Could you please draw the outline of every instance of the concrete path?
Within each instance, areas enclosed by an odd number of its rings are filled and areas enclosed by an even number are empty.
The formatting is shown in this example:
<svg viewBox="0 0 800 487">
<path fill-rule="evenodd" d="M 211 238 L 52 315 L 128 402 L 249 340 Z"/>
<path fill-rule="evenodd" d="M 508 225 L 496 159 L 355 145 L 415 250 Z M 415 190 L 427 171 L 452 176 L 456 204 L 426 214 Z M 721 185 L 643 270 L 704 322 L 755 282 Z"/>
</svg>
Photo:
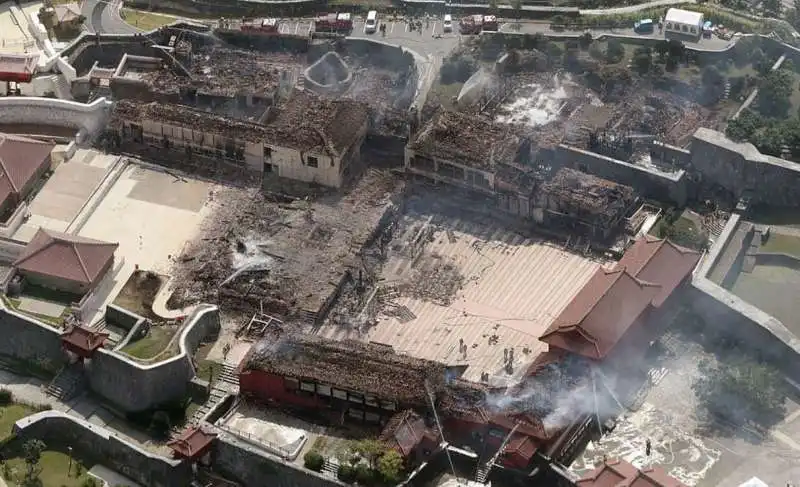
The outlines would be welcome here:
<svg viewBox="0 0 800 487">
<path fill-rule="evenodd" d="M 152 306 L 152 311 L 158 316 L 168 320 L 173 320 L 178 318 L 185 317 L 192 313 L 197 306 L 191 306 L 181 309 L 170 309 L 167 307 L 167 303 L 173 292 L 174 288 L 172 284 L 173 281 L 171 277 L 167 282 L 162 285 L 154 299 Z"/>
</svg>

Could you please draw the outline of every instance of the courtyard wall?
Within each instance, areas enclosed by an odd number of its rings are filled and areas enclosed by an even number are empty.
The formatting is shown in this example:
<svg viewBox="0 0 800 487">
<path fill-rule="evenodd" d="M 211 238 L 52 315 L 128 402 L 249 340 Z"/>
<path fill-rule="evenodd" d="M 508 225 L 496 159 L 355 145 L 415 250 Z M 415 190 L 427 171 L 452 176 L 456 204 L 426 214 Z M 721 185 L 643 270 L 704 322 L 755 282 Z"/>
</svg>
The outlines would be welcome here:
<svg viewBox="0 0 800 487">
<path fill-rule="evenodd" d="M 220 328 L 219 311 L 215 305 L 199 305 L 187 319 L 187 323 L 177 338 L 180 351 L 176 356 L 151 364 L 144 364 L 136 361 L 119 352 L 103 349 L 98 350 L 86 368 L 90 386 L 93 391 L 111 402 L 114 406 L 127 413 L 146 411 L 168 402 L 182 399 L 189 394 L 190 382 L 196 375 L 192 356 L 204 338 L 218 332 Z"/>
<path fill-rule="evenodd" d="M 3 338 L 0 342 L 0 354 L 32 363 L 46 370 L 54 372 L 66 363 L 67 357 L 63 351 L 60 336 L 61 330 L 37 321 L 9 309 L 4 304 L 0 310 L 0 326 L 3 332 Z"/>
</svg>

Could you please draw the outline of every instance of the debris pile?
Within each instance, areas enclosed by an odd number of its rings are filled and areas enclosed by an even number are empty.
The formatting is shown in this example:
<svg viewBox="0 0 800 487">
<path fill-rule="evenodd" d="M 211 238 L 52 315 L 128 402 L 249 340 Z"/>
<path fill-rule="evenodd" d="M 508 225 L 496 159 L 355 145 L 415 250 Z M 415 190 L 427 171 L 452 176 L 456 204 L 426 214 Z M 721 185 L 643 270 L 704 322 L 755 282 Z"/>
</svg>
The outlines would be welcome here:
<svg viewBox="0 0 800 487">
<path fill-rule="evenodd" d="M 319 312 L 336 289 L 346 273 L 357 274 L 361 264 L 360 251 L 371 236 L 391 197 L 398 189 L 398 182 L 387 173 L 371 169 L 346 196 L 328 195 L 297 197 L 279 197 L 273 194 L 262 194 L 256 189 L 246 191 L 230 189 L 219 190 L 213 197 L 215 207 L 200 232 L 200 238 L 189 244 L 173 270 L 177 286 L 174 306 L 198 302 L 214 302 L 226 309 L 249 317 L 258 312 L 267 313 L 283 318 L 304 318 Z"/>
</svg>

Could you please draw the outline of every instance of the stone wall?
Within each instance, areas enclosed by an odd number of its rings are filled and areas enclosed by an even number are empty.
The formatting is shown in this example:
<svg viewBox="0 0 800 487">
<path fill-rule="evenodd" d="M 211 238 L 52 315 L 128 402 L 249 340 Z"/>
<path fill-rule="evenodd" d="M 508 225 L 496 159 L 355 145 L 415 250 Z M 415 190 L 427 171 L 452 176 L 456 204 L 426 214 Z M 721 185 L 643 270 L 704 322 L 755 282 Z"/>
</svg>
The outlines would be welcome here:
<svg viewBox="0 0 800 487">
<path fill-rule="evenodd" d="M 45 411 L 23 418 L 15 423 L 14 431 L 22 440 L 39 439 L 52 448 L 73 447 L 78 457 L 82 457 L 87 461 L 100 463 L 147 487 L 165 487 L 188 486 L 192 480 L 192 467 L 190 463 L 166 458 L 143 450 L 121 438 L 115 433 L 104 428 L 59 411 Z"/>
<path fill-rule="evenodd" d="M 62 349 L 62 344 L 60 338 L 60 330 L 8 309 L 3 305 L 0 311 L 0 326 L 3 332 L 3 338 L 0 342 L 0 354 L 17 358 L 26 361 L 34 362 L 39 366 L 47 370 L 56 371 L 65 363 L 67 358 Z"/>
<path fill-rule="evenodd" d="M 261 451 L 245 443 L 228 433 L 219 431 L 219 435 L 215 440 L 212 452 L 212 462 L 214 470 L 227 477 L 236 480 L 246 486 L 293 487 L 334 487 L 347 485 L 338 481 L 306 469 L 301 466 L 285 462 L 276 456 Z"/>
<path fill-rule="evenodd" d="M 685 205 L 688 196 L 687 179 L 683 170 L 679 170 L 673 173 L 661 172 L 608 157 L 592 152 L 561 144 L 557 148 L 555 152 L 555 162 L 557 166 L 568 167 L 637 188 L 646 197 L 662 201 L 671 201 L 680 207 Z"/>
<path fill-rule="evenodd" d="M 131 330 L 139 321 L 143 321 L 145 319 L 137 314 L 120 307 L 113 304 L 109 304 L 106 306 L 105 319 L 106 321 L 126 330 Z"/>
<path fill-rule="evenodd" d="M 721 187 L 728 191 L 735 200 L 745 195 L 751 196 L 751 202 L 779 206 L 800 206 L 800 164 L 761 154 L 751 143 L 735 143 L 721 133 L 705 128 L 697 129 L 691 143 L 691 168 L 701 176 L 701 184 L 710 187 Z"/>
<path fill-rule="evenodd" d="M 128 413 L 146 411 L 168 402 L 184 398 L 189 392 L 189 383 L 196 374 L 192 360 L 195 351 L 204 338 L 220 330 L 219 311 L 216 306 L 200 305 L 187 319 L 187 323 L 178 338 L 180 351 L 178 355 L 153 364 L 143 364 L 135 361 L 122 353 L 103 349 L 95 353 L 87 367 L 87 374 L 91 389 L 121 410 Z"/>
<path fill-rule="evenodd" d="M 704 319 L 707 325 L 724 328 L 724 332 L 737 338 L 757 356 L 774 364 L 795 381 L 800 381 L 800 340 L 777 319 L 710 280 L 708 276 L 721 259 L 729 242 L 736 233 L 740 224 L 740 216 L 734 213 L 727 223 L 722 233 L 696 270 L 693 276 L 691 289 L 687 292 L 688 300 L 693 310 Z"/>
<path fill-rule="evenodd" d="M 85 104 L 67 100 L 33 97 L 1 97 L 0 102 L 0 119 L 7 124 L 36 124 L 69 127 L 89 135 L 97 134 L 104 128 L 110 112 L 111 103 L 104 98 L 100 98 L 89 104 Z"/>
</svg>

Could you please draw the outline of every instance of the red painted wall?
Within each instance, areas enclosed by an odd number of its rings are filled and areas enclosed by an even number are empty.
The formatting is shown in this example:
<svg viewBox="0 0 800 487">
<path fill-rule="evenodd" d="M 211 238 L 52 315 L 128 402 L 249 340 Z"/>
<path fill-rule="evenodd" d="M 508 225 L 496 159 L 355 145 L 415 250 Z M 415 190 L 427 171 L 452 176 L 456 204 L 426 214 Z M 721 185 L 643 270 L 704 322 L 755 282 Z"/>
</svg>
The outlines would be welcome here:
<svg viewBox="0 0 800 487">
<path fill-rule="evenodd" d="M 257 370 L 242 371 L 239 376 L 240 390 L 243 394 L 248 394 L 264 401 L 273 400 L 286 404 L 310 408 L 316 407 L 323 408 L 327 407 L 325 404 L 319 403 L 315 397 L 295 394 L 286 390 L 284 383 L 283 377 Z"/>
</svg>

